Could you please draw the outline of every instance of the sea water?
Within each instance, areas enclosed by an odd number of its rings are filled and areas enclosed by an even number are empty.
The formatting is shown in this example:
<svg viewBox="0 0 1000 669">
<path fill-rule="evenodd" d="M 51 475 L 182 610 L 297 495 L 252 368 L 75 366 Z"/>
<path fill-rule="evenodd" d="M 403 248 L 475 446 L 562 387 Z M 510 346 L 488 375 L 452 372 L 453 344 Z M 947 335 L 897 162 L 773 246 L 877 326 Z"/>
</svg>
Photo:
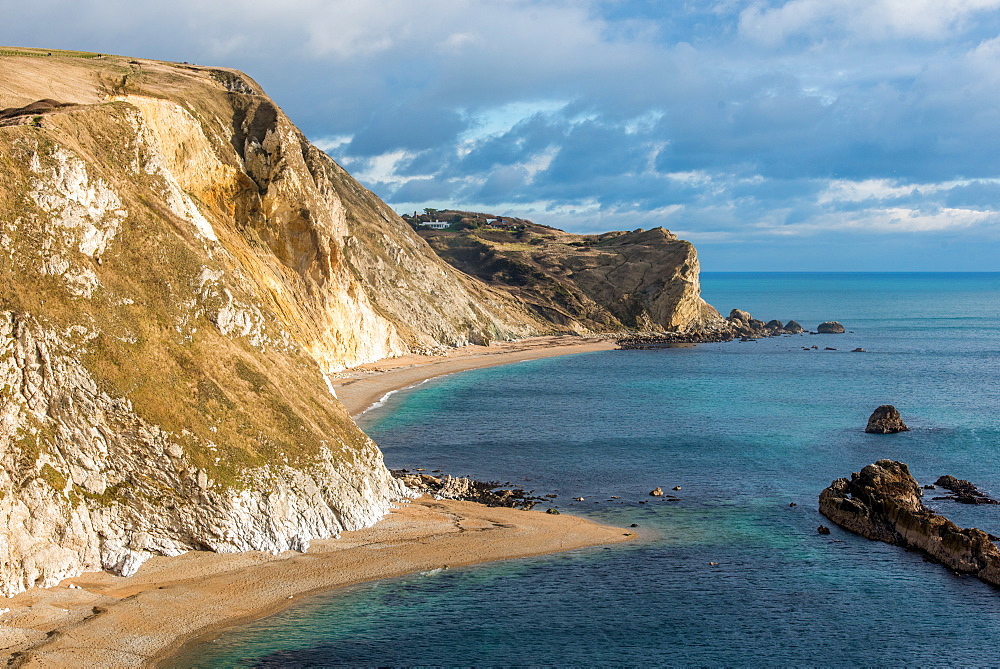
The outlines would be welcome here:
<svg viewBox="0 0 1000 669">
<path fill-rule="evenodd" d="M 1000 663 L 1000 590 L 943 568 L 901 548 L 867 540 L 833 527 L 830 535 L 820 535 L 816 496 L 829 483 L 883 457 L 902 460 L 922 485 L 950 473 L 1000 497 L 1000 274 L 771 274 L 703 274 L 703 296 L 725 313 L 737 306 L 764 320 L 793 318 L 812 330 L 823 320 L 839 320 L 849 331 L 840 335 L 803 335 L 648 351 L 610 351 L 553 358 L 456 374 L 395 395 L 384 406 L 364 416 L 363 427 L 380 443 L 389 467 L 423 468 L 524 485 L 538 494 L 557 493 L 551 507 L 627 528 L 635 522 L 642 537 L 633 543 L 411 576 L 330 592 L 272 617 L 231 631 L 177 659 L 183 666 L 618 665 L 979 665 Z M 1000 534 L 1000 508 L 933 501 L 932 506 L 959 523 Z M 912 431 L 893 435 L 866 435 L 862 429 L 875 406 L 895 404 Z M 681 499 L 673 502 L 648 496 L 658 486 Z"/>
</svg>

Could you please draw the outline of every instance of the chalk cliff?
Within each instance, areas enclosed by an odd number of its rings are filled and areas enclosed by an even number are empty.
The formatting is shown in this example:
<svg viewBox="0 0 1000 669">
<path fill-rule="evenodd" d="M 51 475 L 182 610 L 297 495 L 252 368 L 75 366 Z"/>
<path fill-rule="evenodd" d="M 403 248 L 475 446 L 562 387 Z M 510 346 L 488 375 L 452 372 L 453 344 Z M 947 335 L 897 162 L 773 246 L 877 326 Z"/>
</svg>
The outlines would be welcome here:
<svg viewBox="0 0 1000 669">
<path fill-rule="evenodd" d="M 448 265 L 390 209 L 308 141 L 250 77 L 232 70 L 78 53 L 1 49 L 0 71 L 0 592 L 6 595 L 92 569 L 131 574 L 148 556 L 200 549 L 220 551 L 305 549 L 311 539 L 371 524 L 410 492 L 386 471 L 376 445 L 356 427 L 331 392 L 326 375 L 346 367 L 406 353 L 586 328 L 537 309 Z M 662 276 L 687 282 L 676 299 L 650 301 L 651 312 L 673 324 L 702 313 L 693 250 L 680 251 L 677 269 Z M 613 293 L 614 276 L 589 260 L 574 271 L 606 276 L 591 283 Z"/>
</svg>

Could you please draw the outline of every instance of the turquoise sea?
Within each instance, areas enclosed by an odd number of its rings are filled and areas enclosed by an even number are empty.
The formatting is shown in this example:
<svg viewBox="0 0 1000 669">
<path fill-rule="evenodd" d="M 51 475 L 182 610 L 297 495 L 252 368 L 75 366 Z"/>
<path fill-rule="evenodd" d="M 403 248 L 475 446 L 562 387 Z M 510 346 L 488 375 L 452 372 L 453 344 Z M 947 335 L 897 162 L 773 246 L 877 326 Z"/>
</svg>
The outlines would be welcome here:
<svg viewBox="0 0 1000 669">
<path fill-rule="evenodd" d="M 794 319 L 811 329 L 824 320 L 839 320 L 850 330 L 844 335 L 803 335 L 652 351 L 612 351 L 554 358 L 456 374 L 395 395 L 382 407 L 365 415 L 362 426 L 381 444 L 389 467 L 418 467 L 517 483 L 541 493 L 556 493 L 559 509 L 627 527 L 636 522 L 645 538 L 631 544 L 412 576 L 330 592 L 273 617 L 231 631 L 177 659 L 181 666 L 327 667 L 332 666 L 660 665 L 811 666 L 991 665 L 1000 662 L 1000 591 L 922 560 L 921 555 L 842 532 L 818 535 L 817 493 L 832 481 L 882 457 L 905 461 L 921 484 L 950 473 L 1000 497 L 1000 274 L 705 274 L 703 296 L 724 313 L 737 306 L 762 319 Z M 956 522 L 1000 534 L 1000 507 L 931 502 Z M 865 435 L 862 430 L 873 408 L 894 403 L 913 431 L 895 435 Z M 679 503 L 654 500 L 647 492 L 681 486 Z"/>
</svg>

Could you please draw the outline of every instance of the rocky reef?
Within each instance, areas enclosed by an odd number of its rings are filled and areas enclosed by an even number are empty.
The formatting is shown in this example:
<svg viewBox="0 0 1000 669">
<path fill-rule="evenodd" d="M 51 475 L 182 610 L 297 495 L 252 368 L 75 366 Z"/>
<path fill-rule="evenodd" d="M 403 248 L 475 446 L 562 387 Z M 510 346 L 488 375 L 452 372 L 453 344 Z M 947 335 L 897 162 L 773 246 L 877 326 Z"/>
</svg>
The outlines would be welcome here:
<svg viewBox="0 0 1000 669">
<path fill-rule="evenodd" d="M 839 526 L 868 538 L 918 550 L 956 572 L 972 574 L 991 584 L 1000 585 L 1000 551 L 994 543 L 997 538 L 979 529 L 963 528 L 925 506 L 921 501 L 922 491 L 904 463 L 885 459 L 864 467 L 860 473 L 853 473 L 850 480 L 843 478 L 836 480 L 819 495 L 819 511 Z"/>
<path fill-rule="evenodd" d="M 494 507 L 506 507 L 529 510 L 540 501 L 546 501 L 541 497 L 534 497 L 519 487 L 505 488 L 500 482 L 482 481 L 466 477 L 453 477 L 449 475 L 437 476 L 404 470 L 393 470 L 392 474 L 409 488 L 416 491 L 433 495 L 437 498 L 470 501 Z"/>
<path fill-rule="evenodd" d="M 674 332 L 662 332 L 629 334 L 615 340 L 620 350 L 653 349 L 679 344 L 722 342 L 738 339 L 742 341 L 750 341 L 763 338 L 805 333 L 804 329 L 798 322 L 791 320 L 784 324 L 779 320 L 774 319 L 767 322 L 753 318 L 750 313 L 740 309 L 733 309 L 728 317 L 715 319 L 701 323 L 700 327 Z"/>
<path fill-rule="evenodd" d="M 953 493 L 953 495 L 937 497 L 931 498 L 935 500 L 953 500 L 965 504 L 971 504 L 975 505 L 982 504 L 996 505 L 1000 503 L 983 492 L 970 482 L 950 475 L 945 475 L 938 478 L 935 482 L 935 486 L 947 489 Z"/>
</svg>

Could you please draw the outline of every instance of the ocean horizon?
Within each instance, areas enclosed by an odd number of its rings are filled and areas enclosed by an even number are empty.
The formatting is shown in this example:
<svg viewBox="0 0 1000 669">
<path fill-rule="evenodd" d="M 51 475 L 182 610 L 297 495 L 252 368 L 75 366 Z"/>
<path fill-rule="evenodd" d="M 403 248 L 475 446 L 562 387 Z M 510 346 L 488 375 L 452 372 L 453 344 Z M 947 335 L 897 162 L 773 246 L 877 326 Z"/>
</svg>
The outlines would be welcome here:
<svg viewBox="0 0 1000 669">
<path fill-rule="evenodd" d="M 817 496 L 825 486 L 883 457 L 906 462 L 921 485 L 948 473 L 1000 496 L 1000 347 L 995 334 L 1000 308 L 1000 273 L 996 272 L 703 272 L 702 295 L 725 315 L 737 307 L 762 320 L 796 320 L 809 330 L 830 319 L 844 323 L 846 334 L 798 335 L 646 351 L 608 351 L 559 357 L 462 372 L 393 394 L 359 421 L 382 448 L 389 468 L 421 468 L 521 485 L 537 494 L 557 494 L 550 507 L 627 528 L 634 523 L 641 538 L 629 544 L 414 575 L 327 592 L 271 617 L 226 632 L 176 658 L 176 666 L 286 667 L 440 665 L 818 665 L 822 666 L 981 665 L 1000 655 L 1000 592 L 970 576 L 959 576 L 903 548 L 870 541 L 832 526 L 831 535 L 818 534 Z M 930 506 L 957 523 L 1000 534 L 1000 508 L 933 501 Z M 895 404 L 912 431 L 893 435 L 865 435 L 866 418 L 880 404 Z M 655 486 L 674 494 L 678 502 L 648 496 Z"/>
</svg>

